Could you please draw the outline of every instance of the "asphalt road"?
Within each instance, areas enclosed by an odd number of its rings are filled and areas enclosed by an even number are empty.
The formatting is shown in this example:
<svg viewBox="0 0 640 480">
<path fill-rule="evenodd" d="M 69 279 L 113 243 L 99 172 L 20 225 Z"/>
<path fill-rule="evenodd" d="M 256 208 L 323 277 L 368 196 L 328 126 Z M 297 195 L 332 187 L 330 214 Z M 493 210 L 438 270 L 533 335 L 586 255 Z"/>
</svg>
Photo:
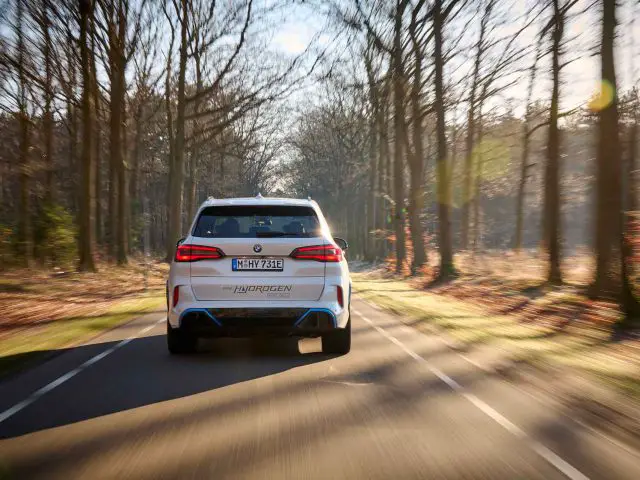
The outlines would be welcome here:
<svg viewBox="0 0 640 480">
<path fill-rule="evenodd" d="M 73 348 L 22 374 L 0 383 L 0 478 L 118 478 L 212 478 L 326 479 L 343 478 L 440 478 L 467 479 L 640 478 L 640 455 L 578 424 L 544 402 L 470 364 L 435 337 L 427 336 L 401 324 L 398 319 L 354 299 L 352 353 L 336 358 L 319 353 L 319 340 L 279 341 L 218 340 L 206 343 L 200 355 L 171 357 L 166 350 L 162 314 L 147 315 L 103 335 L 87 345 Z"/>
</svg>

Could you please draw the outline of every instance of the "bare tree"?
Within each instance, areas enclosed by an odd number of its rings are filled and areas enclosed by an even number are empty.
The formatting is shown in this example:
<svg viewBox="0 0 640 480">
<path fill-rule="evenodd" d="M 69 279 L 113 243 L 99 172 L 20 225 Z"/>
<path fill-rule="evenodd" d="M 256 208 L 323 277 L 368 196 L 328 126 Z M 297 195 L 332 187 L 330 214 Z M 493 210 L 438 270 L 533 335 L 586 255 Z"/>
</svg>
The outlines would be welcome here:
<svg viewBox="0 0 640 480">
<path fill-rule="evenodd" d="M 532 103 L 533 91 L 536 81 L 537 67 L 541 52 L 542 36 L 538 36 L 538 40 L 533 62 L 529 70 L 529 80 L 525 104 L 525 116 L 522 128 L 522 140 L 523 144 L 520 169 L 520 174 L 516 204 L 516 229 L 514 239 L 514 248 L 516 252 L 520 251 L 522 244 L 523 219 L 525 191 L 529 169 L 533 166 L 529 163 L 530 145 L 531 136 L 534 130 L 531 127 L 532 113 Z"/>
<path fill-rule="evenodd" d="M 413 151 L 407 155 L 410 172 L 409 206 L 408 210 L 413 252 L 412 273 L 417 273 L 426 261 L 425 245 L 421 217 L 424 206 L 425 189 L 424 180 L 424 172 L 425 160 L 423 140 L 424 133 L 423 120 L 425 115 L 422 103 L 423 91 L 423 61 L 425 45 L 427 43 L 426 20 L 427 15 L 423 13 L 424 1 L 418 1 L 413 10 L 411 16 L 411 22 L 409 26 L 409 35 L 411 40 L 413 59 L 413 80 L 410 94 L 411 108 L 412 137 Z M 409 149 L 409 142 L 407 138 L 404 142 Z"/>
<path fill-rule="evenodd" d="M 93 0 L 79 0 L 79 8 L 80 52 L 82 76 L 82 89 L 81 108 L 83 135 L 82 134 L 81 189 L 79 232 L 79 270 L 84 271 L 95 271 L 94 254 L 94 235 L 95 231 L 94 218 L 94 195 L 93 190 L 95 186 L 94 179 L 95 171 L 93 142 L 94 130 L 94 110 L 92 89 L 94 85 L 93 74 L 91 63 L 89 32 L 93 10 Z"/>
<path fill-rule="evenodd" d="M 25 38 L 25 0 L 17 0 L 15 29 L 16 37 L 16 50 L 15 61 L 17 68 L 18 83 L 17 98 L 19 124 L 20 180 L 20 210 L 18 232 L 25 266 L 30 266 L 34 256 L 34 250 L 31 202 L 31 184 L 30 145 L 31 123 L 28 110 L 28 102 L 29 88 L 26 69 L 27 49 Z"/>
<path fill-rule="evenodd" d="M 439 280 L 447 280 L 454 274 L 453 251 L 451 235 L 450 216 L 451 197 L 450 184 L 450 171 L 448 163 L 448 151 L 446 133 L 446 114 L 444 77 L 445 55 L 443 44 L 444 40 L 444 27 L 451 12 L 459 0 L 450 0 L 446 7 L 443 4 L 443 0 L 435 0 L 433 8 L 434 61 L 434 78 L 435 92 L 434 107 L 436 119 L 437 158 L 436 162 L 437 182 L 437 198 L 439 223 L 438 232 L 438 241 L 440 253 L 440 259 Z"/>
<path fill-rule="evenodd" d="M 552 284 L 562 284 L 562 278 L 560 265 L 561 259 L 560 230 L 560 134 L 558 124 L 560 89 L 560 80 L 563 36 L 567 12 L 574 2 L 561 4 L 560 0 L 553 0 L 552 5 L 553 9 L 551 19 L 547 27 L 551 32 L 552 43 L 551 47 L 552 63 L 552 88 L 550 106 L 547 148 L 547 160 L 545 172 L 544 219 L 544 244 L 549 256 L 549 266 L 547 280 Z"/>
<path fill-rule="evenodd" d="M 469 206 L 473 197 L 472 195 L 473 159 L 473 151 L 476 129 L 476 123 L 477 93 L 481 78 L 481 71 L 480 69 L 483 57 L 488 49 L 487 34 L 488 27 L 495 4 L 495 0 L 485 0 L 482 9 L 478 8 L 478 11 L 482 10 L 482 14 L 480 18 L 480 23 L 479 38 L 475 45 L 476 50 L 469 97 L 469 105 L 467 117 L 466 150 L 464 177 L 463 206 L 461 232 L 461 249 L 467 249 L 469 244 Z"/>
</svg>

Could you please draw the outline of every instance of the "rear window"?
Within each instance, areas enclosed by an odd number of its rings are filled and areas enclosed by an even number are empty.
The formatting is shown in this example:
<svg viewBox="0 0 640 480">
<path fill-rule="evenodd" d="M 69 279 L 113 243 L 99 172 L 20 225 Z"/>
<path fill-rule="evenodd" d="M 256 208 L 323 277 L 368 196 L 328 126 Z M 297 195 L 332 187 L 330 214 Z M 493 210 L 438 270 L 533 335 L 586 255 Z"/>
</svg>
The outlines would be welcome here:
<svg viewBox="0 0 640 480">
<path fill-rule="evenodd" d="M 257 206 L 214 206 L 205 208 L 200 214 L 192 233 L 194 237 L 215 238 L 251 238 L 284 237 L 300 238 L 320 236 L 320 223 L 313 208 L 302 206 Z"/>
</svg>

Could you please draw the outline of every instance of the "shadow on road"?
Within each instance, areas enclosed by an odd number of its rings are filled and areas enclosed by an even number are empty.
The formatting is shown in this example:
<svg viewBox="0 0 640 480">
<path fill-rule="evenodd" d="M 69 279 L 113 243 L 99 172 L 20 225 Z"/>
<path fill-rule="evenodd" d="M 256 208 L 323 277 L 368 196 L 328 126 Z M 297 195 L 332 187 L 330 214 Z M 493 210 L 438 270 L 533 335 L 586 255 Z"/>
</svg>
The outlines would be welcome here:
<svg viewBox="0 0 640 480">
<path fill-rule="evenodd" d="M 116 351 L 105 360 L 97 363 L 47 394 L 47 402 L 36 402 L 28 407 L 28 414 L 19 414 L 0 425 L 0 439 L 6 439 L 45 429 L 54 428 L 148 405 L 180 398 L 224 387 L 330 359 L 331 356 L 316 352 L 301 354 L 296 339 L 221 339 L 201 341 L 198 355 L 172 356 L 167 352 L 165 335 L 142 337 L 133 340 L 125 347 Z M 88 358 L 110 348 L 118 341 L 69 349 L 64 353 Z M 68 372 L 60 371 L 60 377 Z M 78 352 L 84 349 L 88 352 Z"/>
</svg>

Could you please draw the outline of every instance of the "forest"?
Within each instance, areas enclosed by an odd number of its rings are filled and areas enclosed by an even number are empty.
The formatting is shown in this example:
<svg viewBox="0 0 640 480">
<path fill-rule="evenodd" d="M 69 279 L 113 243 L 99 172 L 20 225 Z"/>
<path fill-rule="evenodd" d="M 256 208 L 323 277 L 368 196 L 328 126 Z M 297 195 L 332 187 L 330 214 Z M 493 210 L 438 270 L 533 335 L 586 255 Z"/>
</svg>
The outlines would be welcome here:
<svg viewBox="0 0 640 480">
<path fill-rule="evenodd" d="M 335 234 L 350 240 L 349 259 L 384 264 L 401 275 L 428 276 L 441 283 L 459 275 L 458 258 L 478 258 L 497 253 L 542 259 L 548 284 L 563 284 L 567 259 L 579 254 L 592 260 L 588 297 L 615 301 L 630 319 L 638 314 L 635 262 L 639 98 L 638 90 L 636 30 L 637 1 L 557 0 L 509 2 L 497 0 L 237 0 L 229 2 L 198 0 L 0 0 L 0 269 L 61 267 L 93 272 L 102 265 L 126 263 L 142 254 L 170 260 L 177 240 L 186 232 L 198 206 L 208 197 L 271 196 L 314 198 L 325 211 Z M 293 25 L 304 32 L 296 39 L 281 34 Z"/>
</svg>

